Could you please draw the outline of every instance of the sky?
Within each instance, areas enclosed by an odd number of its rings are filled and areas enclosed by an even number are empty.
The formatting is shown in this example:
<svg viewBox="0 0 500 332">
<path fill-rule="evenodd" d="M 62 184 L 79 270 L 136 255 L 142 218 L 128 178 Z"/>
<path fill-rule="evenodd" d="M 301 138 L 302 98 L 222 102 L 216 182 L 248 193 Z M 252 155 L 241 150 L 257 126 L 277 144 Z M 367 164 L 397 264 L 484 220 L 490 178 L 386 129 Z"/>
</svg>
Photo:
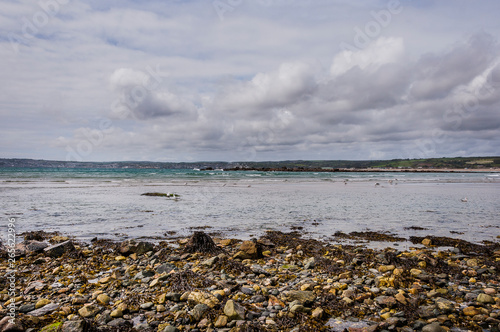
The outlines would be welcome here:
<svg viewBox="0 0 500 332">
<path fill-rule="evenodd" d="M 111 0 L 107 1 L 89 0 L 3 0 L 0 4 L 0 158 L 25 158 L 74 161 L 219 161 L 310 160 L 359 160 L 500 155 L 500 2 L 496 0 L 387 0 Z"/>
</svg>

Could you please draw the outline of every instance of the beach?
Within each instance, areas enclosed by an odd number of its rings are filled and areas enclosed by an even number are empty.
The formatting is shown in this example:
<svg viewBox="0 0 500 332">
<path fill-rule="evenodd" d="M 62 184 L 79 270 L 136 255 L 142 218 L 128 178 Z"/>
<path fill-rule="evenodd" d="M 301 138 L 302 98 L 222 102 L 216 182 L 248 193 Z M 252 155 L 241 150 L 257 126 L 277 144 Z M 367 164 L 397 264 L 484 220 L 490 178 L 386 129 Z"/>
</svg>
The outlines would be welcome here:
<svg viewBox="0 0 500 332">
<path fill-rule="evenodd" d="M 387 249 L 369 249 L 364 246 L 351 246 L 305 238 L 298 232 L 286 233 L 271 231 L 253 242 L 230 238 L 212 238 L 202 232 L 195 232 L 191 237 L 157 243 L 135 240 L 116 242 L 103 239 L 81 242 L 66 234 L 39 232 L 22 233 L 23 241 L 16 246 L 14 280 L 15 294 L 8 293 L 6 274 L 10 268 L 5 258 L 0 265 L 2 288 L 0 313 L 6 317 L 0 321 L 0 331 L 345 331 L 497 331 L 500 323 L 500 246 L 498 242 L 480 245 L 461 240 L 429 236 L 411 238 L 415 245 L 404 251 L 389 247 L 392 241 L 399 240 L 383 234 L 370 233 L 343 235 L 353 237 L 386 241 Z M 17 318 L 9 323 L 9 310 L 13 310 Z M 2 256 L 6 257 L 8 248 L 3 247 Z"/>
</svg>

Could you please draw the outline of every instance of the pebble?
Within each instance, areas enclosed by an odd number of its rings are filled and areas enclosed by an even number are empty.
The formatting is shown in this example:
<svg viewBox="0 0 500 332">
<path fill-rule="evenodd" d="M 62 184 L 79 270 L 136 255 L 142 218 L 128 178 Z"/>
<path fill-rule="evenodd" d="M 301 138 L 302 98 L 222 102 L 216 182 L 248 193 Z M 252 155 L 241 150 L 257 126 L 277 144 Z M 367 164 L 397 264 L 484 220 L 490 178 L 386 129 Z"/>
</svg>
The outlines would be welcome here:
<svg viewBox="0 0 500 332">
<path fill-rule="evenodd" d="M 35 305 L 35 309 L 37 309 L 41 308 L 46 305 L 50 303 L 51 301 L 47 299 L 41 299 L 37 301 Z"/>
<path fill-rule="evenodd" d="M 100 310 L 100 308 L 98 306 L 90 304 L 91 305 L 87 305 L 78 310 L 79 315 L 83 317 L 83 318 L 87 318 L 94 317 Z"/>
<path fill-rule="evenodd" d="M 56 303 L 50 303 L 40 308 L 29 312 L 29 315 L 37 317 L 44 316 L 53 312 L 58 309 L 59 309 L 60 305 Z"/>
<path fill-rule="evenodd" d="M 481 312 L 474 307 L 470 306 L 463 309 L 463 314 L 467 316 L 474 316 L 479 314 Z"/>
<path fill-rule="evenodd" d="M 422 328 L 422 332 L 447 332 L 447 330 L 442 327 L 438 322 L 433 322 L 433 323 L 426 325 Z"/>
<path fill-rule="evenodd" d="M 494 304 L 495 302 L 495 300 L 489 295 L 483 293 L 478 295 L 476 301 L 480 303 L 487 304 Z"/>
<path fill-rule="evenodd" d="M 210 308 L 205 304 L 198 304 L 193 308 L 192 313 L 191 313 L 195 321 L 200 321 L 203 316 Z"/>
<path fill-rule="evenodd" d="M 232 300 L 228 300 L 225 305 L 223 310 L 225 315 L 227 316 L 229 320 L 243 320 L 245 317 L 245 308 L 236 302 Z"/>
<path fill-rule="evenodd" d="M 115 309 L 110 313 L 111 314 L 109 315 L 113 318 L 119 318 L 123 317 L 123 311 L 119 308 Z"/>
<path fill-rule="evenodd" d="M 111 300 L 109 296 L 106 294 L 99 294 L 96 299 L 98 304 L 105 305 L 109 304 L 110 300 Z"/>
<path fill-rule="evenodd" d="M 383 265 L 379 267 L 378 271 L 382 273 L 384 273 L 388 271 L 393 271 L 396 267 L 393 265 Z"/>
</svg>

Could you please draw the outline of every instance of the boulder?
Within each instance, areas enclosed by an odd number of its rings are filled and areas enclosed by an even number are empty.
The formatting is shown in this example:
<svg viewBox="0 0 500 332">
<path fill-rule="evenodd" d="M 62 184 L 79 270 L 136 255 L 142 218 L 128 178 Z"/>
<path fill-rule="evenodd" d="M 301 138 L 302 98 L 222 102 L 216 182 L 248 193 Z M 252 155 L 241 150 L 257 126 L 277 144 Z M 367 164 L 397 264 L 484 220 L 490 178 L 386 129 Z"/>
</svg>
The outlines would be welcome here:
<svg viewBox="0 0 500 332">
<path fill-rule="evenodd" d="M 75 249 L 74 245 L 73 244 L 69 239 L 68 241 L 62 242 L 45 248 L 44 251 L 47 256 L 55 258 L 59 257 L 68 252 L 74 251 Z"/>
<path fill-rule="evenodd" d="M 48 243 L 36 241 L 32 240 L 34 241 L 26 241 L 25 245 L 26 251 L 31 252 L 39 253 L 44 251 L 45 248 L 49 247 Z"/>
<path fill-rule="evenodd" d="M 102 304 L 100 305 L 105 305 L 109 304 L 109 303 L 111 299 L 110 298 L 107 294 L 99 294 L 96 299 L 97 303 Z"/>
<path fill-rule="evenodd" d="M 299 312 L 304 313 L 309 311 L 312 309 L 304 307 L 302 304 L 300 304 L 296 303 L 290 307 L 290 311 L 291 313 L 295 313 Z"/>
<path fill-rule="evenodd" d="M 51 303 L 33 311 L 29 312 L 29 315 L 37 317 L 42 316 L 44 316 L 56 310 L 60 307 L 60 305 L 56 303 Z"/>
<path fill-rule="evenodd" d="M 470 306 L 463 309 L 463 314 L 466 316 L 472 316 L 470 317 L 480 314 L 480 311 L 474 307 L 472 306 Z"/>
<path fill-rule="evenodd" d="M 205 304 L 209 307 L 212 308 L 217 304 L 219 303 L 219 300 L 213 295 L 209 293 L 203 292 L 190 292 L 188 296 L 188 302 L 196 304 Z"/>
<path fill-rule="evenodd" d="M 444 332 L 448 331 L 441 326 L 440 326 L 439 322 L 433 322 L 433 323 L 426 325 L 422 328 L 422 332 Z"/>
<path fill-rule="evenodd" d="M 210 309 L 208 306 L 208 305 L 201 303 L 202 304 L 197 304 L 193 309 L 191 313 L 192 316 L 196 322 L 200 321 L 203 317 L 204 314 Z"/>
<path fill-rule="evenodd" d="M 153 251 L 154 247 L 154 245 L 153 244 L 149 242 L 143 241 L 138 242 L 134 240 L 127 240 L 123 242 L 122 242 L 118 250 L 122 255 L 129 255 L 134 253 L 138 255 L 141 255 L 149 251 Z"/>
<path fill-rule="evenodd" d="M 35 309 L 37 309 L 41 308 L 50 303 L 50 300 L 46 299 L 42 299 L 38 300 L 35 304 Z"/>
<path fill-rule="evenodd" d="M 22 332 L 25 330 L 20 322 L 20 321 L 9 316 L 5 316 L 4 318 L 0 320 L 0 331 L 3 332 Z"/>
<path fill-rule="evenodd" d="M 225 327 L 227 325 L 228 321 L 228 317 L 224 315 L 220 315 L 217 319 L 214 325 L 217 328 Z"/>
<path fill-rule="evenodd" d="M 427 319 L 435 317 L 439 314 L 439 312 L 436 307 L 435 305 L 423 305 L 425 306 L 421 306 L 417 309 L 417 313 L 420 318 Z"/>
<path fill-rule="evenodd" d="M 378 304 L 382 306 L 393 307 L 391 306 L 396 305 L 397 300 L 394 297 L 390 296 L 386 296 L 382 295 L 375 298 L 374 301 Z"/>
<path fill-rule="evenodd" d="M 312 313 L 312 317 L 316 319 L 320 319 L 322 318 L 324 314 L 324 310 L 322 308 L 318 307 L 314 309 Z"/>
<path fill-rule="evenodd" d="M 250 259 L 256 259 L 261 258 L 263 257 L 262 252 L 262 247 L 259 243 L 252 241 L 243 241 L 239 249 L 242 252 Z"/>
<path fill-rule="evenodd" d="M 110 314 L 110 317 L 113 318 L 119 318 L 123 317 L 123 310 L 120 308 L 116 308 L 118 309 L 114 309 Z"/>
<path fill-rule="evenodd" d="M 35 304 L 30 303 L 30 304 L 21 305 L 19 308 L 19 312 L 25 314 L 35 310 Z"/>
<path fill-rule="evenodd" d="M 81 320 L 70 320 L 72 321 L 67 321 L 63 323 L 61 330 L 61 332 L 84 332 L 85 330 L 85 321 Z"/>
<path fill-rule="evenodd" d="M 245 318 L 245 308 L 236 302 L 233 301 L 233 300 L 228 300 L 226 303 L 225 307 L 224 305 L 224 313 L 228 318 L 230 320 L 244 320 Z"/>
<path fill-rule="evenodd" d="M 448 314 L 453 312 L 455 308 L 455 306 L 454 302 L 451 301 L 443 298 L 436 298 L 435 302 L 437 306 L 438 309 L 444 314 Z"/>
<path fill-rule="evenodd" d="M 204 265 L 210 268 L 211 267 L 219 260 L 219 258 L 218 256 L 214 256 L 214 257 L 209 258 L 201 262 L 201 265 Z"/>
<path fill-rule="evenodd" d="M 307 305 L 313 303 L 316 299 L 316 295 L 311 291 L 303 291 L 291 290 L 293 291 L 289 291 L 284 294 L 287 301 L 291 302 L 294 301 L 298 301 L 303 304 Z"/>
<path fill-rule="evenodd" d="M 98 306 L 94 305 L 87 305 L 78 310 L 79 315 L 84 318 L 90 318 L 95 316 L 100 310 L 100 309 Z"/>
<path fill-rule="evenodd" d="M 482 293 L 478 295 L 476 301 L 483 304 L 495 304 L 495 301 L 492 296 Z"/>
</svg>

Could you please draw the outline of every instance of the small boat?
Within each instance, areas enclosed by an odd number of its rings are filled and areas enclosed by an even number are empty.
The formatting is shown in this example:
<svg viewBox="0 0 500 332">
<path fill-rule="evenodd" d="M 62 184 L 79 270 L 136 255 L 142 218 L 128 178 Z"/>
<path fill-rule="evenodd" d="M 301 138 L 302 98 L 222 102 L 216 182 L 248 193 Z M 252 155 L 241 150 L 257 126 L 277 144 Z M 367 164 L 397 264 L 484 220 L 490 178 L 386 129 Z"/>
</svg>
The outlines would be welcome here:
<svg viewBox="0 0 500 332">
<path fill-rule="evenodd" d="M 198 168 L 193 168 L 193 171 L 202 171 Z"/>
<path fill-rule="evenodd" d="M 462 198 L 461 201 L 463 202 L 467 202 L 468 201 L 466 197 L 464 198 Z"/>
</svg>

